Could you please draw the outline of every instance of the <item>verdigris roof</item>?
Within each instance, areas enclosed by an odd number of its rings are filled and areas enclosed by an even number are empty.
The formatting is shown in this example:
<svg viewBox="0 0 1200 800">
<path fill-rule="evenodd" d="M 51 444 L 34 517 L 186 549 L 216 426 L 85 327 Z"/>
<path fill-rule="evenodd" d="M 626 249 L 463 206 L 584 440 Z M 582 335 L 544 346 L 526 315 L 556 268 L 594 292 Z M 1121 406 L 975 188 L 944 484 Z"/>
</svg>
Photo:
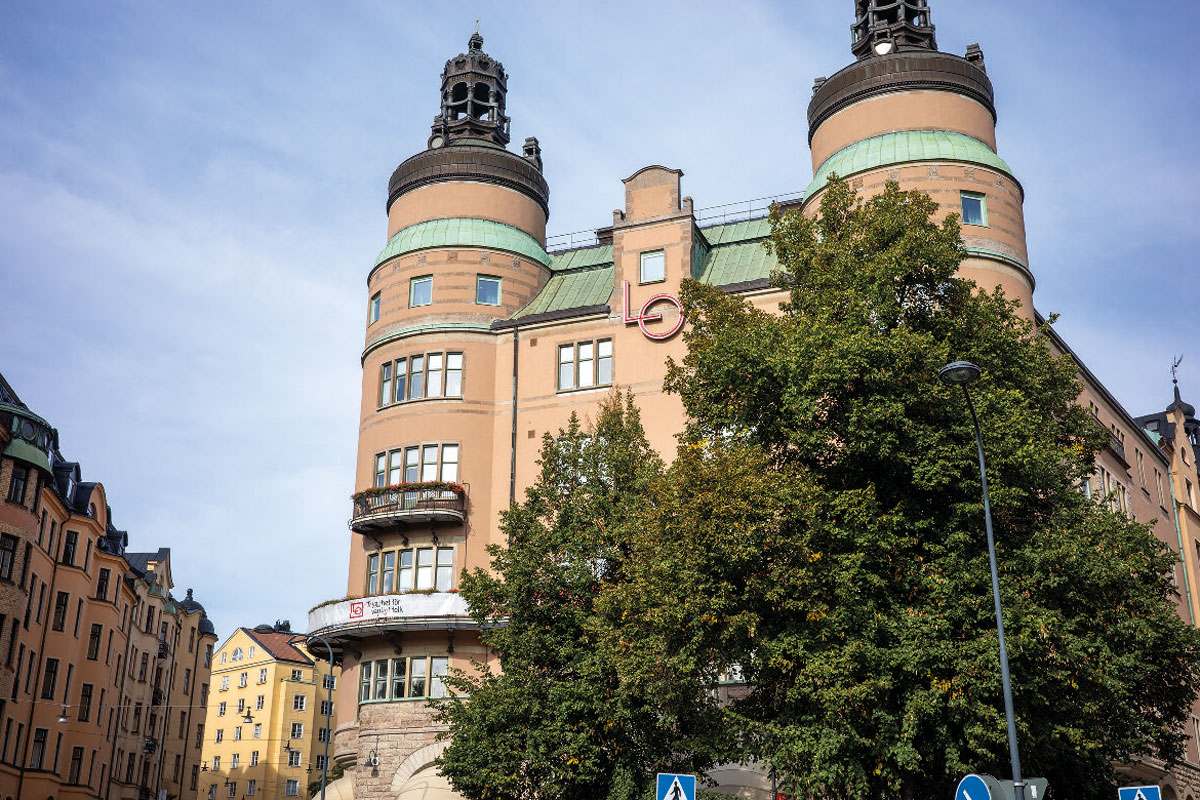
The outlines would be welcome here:
<svg viewBox="0 0 1200 800">
<path fill-rule="evenodd" d="M 698 229 L 692 253 L 694 277 L 701 282 L 722 286 L 767 279 L 777 264 L 776 258 L 766 252 L 763 242 L 770 232 L 770 223 L 766 217 Z M 600 245 L 551 254 L 554 273 L 540 293 L 513 318 L 519 319 L 533 315 L 567 311 L 609 304 L 615 288 L 612 245 Z"/>
<path fill-rule="evenodd" d="M 505 251 L 524 256 L 549 268 L 553 262 L 540 243 L 527 233 L 515 227 L 493 221 L 467 218 L 450 218 L 425 221 L 402 229 L 393 235 L 375 261 L 376 266 L 391 258 L 407 253 L 429 248 L 451 246 L 484 247 Z"/>
<path fill-rule="evenodd" d="M 817 171 L 805 194 L 806 198 L 826 186 L 829 176 L 835 172 L 843 178 L 868 170 L 895 164 L 925 161 L 957 161 L 977 164 L 995 169 L 1006 174 L 1020 185 L 1008 164 L 981 140 L 959 133 L 944 131 L 901 131 L 873 137 L 846 147 L 828 158 Z"/>
</svg>

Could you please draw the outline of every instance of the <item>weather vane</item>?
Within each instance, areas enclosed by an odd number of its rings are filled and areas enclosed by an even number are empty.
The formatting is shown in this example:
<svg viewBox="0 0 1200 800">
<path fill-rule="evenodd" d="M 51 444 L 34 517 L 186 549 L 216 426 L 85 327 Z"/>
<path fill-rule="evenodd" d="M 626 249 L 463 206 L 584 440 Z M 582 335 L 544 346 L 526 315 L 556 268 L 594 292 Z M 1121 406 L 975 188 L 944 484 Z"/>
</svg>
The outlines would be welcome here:
<svg viewBox="0 0 1200 800">
<path fill-rule="evenodd" d="M 1180 355 L 1174 359 L 1171 371 L 1174 384 L 1178 384 L 1177 374 L 1178 368 L 1181 363 L 1183 359 L 1183 355 Z"/>
</svg>

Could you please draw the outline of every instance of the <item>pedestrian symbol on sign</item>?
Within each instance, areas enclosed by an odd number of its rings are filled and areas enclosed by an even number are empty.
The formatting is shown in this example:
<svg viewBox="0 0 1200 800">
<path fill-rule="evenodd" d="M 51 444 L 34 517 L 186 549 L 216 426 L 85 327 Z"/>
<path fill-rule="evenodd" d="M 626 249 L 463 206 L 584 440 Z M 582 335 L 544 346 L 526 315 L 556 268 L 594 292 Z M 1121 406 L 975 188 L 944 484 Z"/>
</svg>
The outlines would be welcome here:
<svg viewBox="0 0 1200 800">
<path fill-rule="evenodd" d="M 1120 787 L 1118 790 L 1118 796 L 1119 800 L 1161 800 L 1161 792 L 1159 786 L 1137 786 L 1133 787 Z"/>
<path fill-rule="evenodd" d="M 657 789 L 656 796 L 657 800 L 696 800 L 696 778 L 692 775 L 684 775 L 660 773 L 657 776 Z"/>
</svg>

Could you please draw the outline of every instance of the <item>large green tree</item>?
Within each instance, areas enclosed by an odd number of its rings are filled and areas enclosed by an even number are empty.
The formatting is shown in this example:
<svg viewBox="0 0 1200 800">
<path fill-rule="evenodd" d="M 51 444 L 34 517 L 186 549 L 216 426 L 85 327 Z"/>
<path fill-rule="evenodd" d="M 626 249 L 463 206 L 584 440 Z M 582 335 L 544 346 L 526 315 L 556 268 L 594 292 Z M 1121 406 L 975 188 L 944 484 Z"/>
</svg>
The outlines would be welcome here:
<svg viewBox="0 0 1200 800">
<path fill-rule="evenodd" d="M 728 757 L 763 763 L 790 795 L 882 799 L 950 796 L 961 775 L 982 770 L 1008 777 L 1008 755 L 974 431 L 961 391 L 939 384 L 937 370 L 949 361 L 968 358 L 984 370 L 972 392 L 983 424 L 1020 745 L 1025 774 L 1048 777 L 1063 797 L 1109 797 L 1115 764 L 1146 754 L 1169 760 L 1179 755 L 1187 709 L 1196 693 L 1200 638 L 1176 616 L 1175 556 L 1140 523 L 1086 498 L 1080 490 L 1108 436 L 1079 404 L 1077 370 L 1003 293 L 980 291 L 954 275 L 964 255 L 957 217 L 934 223 L 937 206 L 928 196 L 890 185 L 864 202 L 843 181 L 832 181 L 815 217 L 773 213 L 771 246 L 781 264 L 774 282 L 791 294 L 779 313 L 768 313 L 712 287 L 688 282 L 682 290 L 688 355 L 669 369 L 666 387 L 682 397 L 690 422 L 666 482 L 644 512 L 623 583 L 599 605 L 608 629 L 605 641 L 624 683 L 645 687 L 649 697 L 671 697 L 682 681 L 706 682 L 737 667 L 752 689 L 728 708 L 726 722 L 739 744 Z"/>
<path fill-rule="evenodd" d="M 509 544 L 490 547 L 491 569 L 464 575 L 460 589 L 473 616 L 483 627 L 482 641 L 499 659 L 446 681 L 459 696 L 444 701 L 440 712 L 451 740 L 438 765 L 457 791 L 471 800 L 624 800 L 645 797 L 658 770 L 704 770 L 724 729 L 718 724 L 719 712 L 700 683 L 672 686 L 673 696 L 649 703 L 641 686 L 620 681 L 611 658 L 603 651 L 595 603 L 625 581 L 629 544 L 652 498 L 652 484 L 662 476 L 663 460 L 650 448 L 631 397 L 614 394 L 600 405 L 594 425 L 585 427 L 573 414 L 566 429 L 543 439 L 539 477 L 523 501 L 502 514 L 501 527 Z"/>
</svg>

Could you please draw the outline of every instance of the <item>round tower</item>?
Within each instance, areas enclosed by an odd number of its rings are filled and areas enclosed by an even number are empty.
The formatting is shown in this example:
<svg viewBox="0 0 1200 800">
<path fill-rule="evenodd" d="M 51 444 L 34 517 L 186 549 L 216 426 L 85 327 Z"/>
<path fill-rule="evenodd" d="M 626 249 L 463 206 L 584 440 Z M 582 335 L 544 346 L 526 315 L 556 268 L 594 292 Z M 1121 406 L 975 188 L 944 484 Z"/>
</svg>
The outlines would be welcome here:
<svg viewBox="0 0 1200 800">
<path fill-rule="evenodd" d="M 368 274 L 359 447 L 350 522 L 350 562 L 346 596 L 312 610 L 308 630 L 325 638 L 343 670 L 337 698 L 333 758 L 352 776 L 356 798 L 394 797 L 416 786 L 442 786 L 430 763 L 440 749 L 428 699 L 444 694 L 443 675 L 488 658 L 457 589 L 461 570 L 488 567 L 487 545 L 499 539 L 495 520 L 507 502 L 513 345 L 502 345 L 492 323 L 514 316 L 547 284 L 551 261 L 544 248 L 549 195 L 537 139 L 526 139 L 521 155 L 509 151 L 510 122 L 506 112 L 507 75 L 502 64 L 483 51 L 483 39 L 476 30 L 465 51 L 447 61 L 441 78 L 440 103 L 425 150 L 403 161 L 391 176 L 387 193 L 388 241 Z"/>
<path fill-rule="evenodd" d="M 923 190 L 939 203 L 943 212 L 962 215 L 962 236 L 968 252 L 959 273 L 988 290 L 1001 285 L 1008 296 L 1021 300 L 1022 312 L 1032 317 L 1034 278 L 1028 267 L 1021 183 L 996 150 L 994 94 L 979 45 L 970 45 L 962 57 L 938 51 L 928 0 L 854 0 L 855 20 L 851 27 L 851 51 L 857 60 L 831 77 L 817 79 L 807 114 L 814 178 L 805 195 L 804 208 L 814 214 L 831 173 L 850 180 L 851 186 L 867 194 L 879 192 L 887 180 L 896 180 L 902 188 Z"/>
</svg>

